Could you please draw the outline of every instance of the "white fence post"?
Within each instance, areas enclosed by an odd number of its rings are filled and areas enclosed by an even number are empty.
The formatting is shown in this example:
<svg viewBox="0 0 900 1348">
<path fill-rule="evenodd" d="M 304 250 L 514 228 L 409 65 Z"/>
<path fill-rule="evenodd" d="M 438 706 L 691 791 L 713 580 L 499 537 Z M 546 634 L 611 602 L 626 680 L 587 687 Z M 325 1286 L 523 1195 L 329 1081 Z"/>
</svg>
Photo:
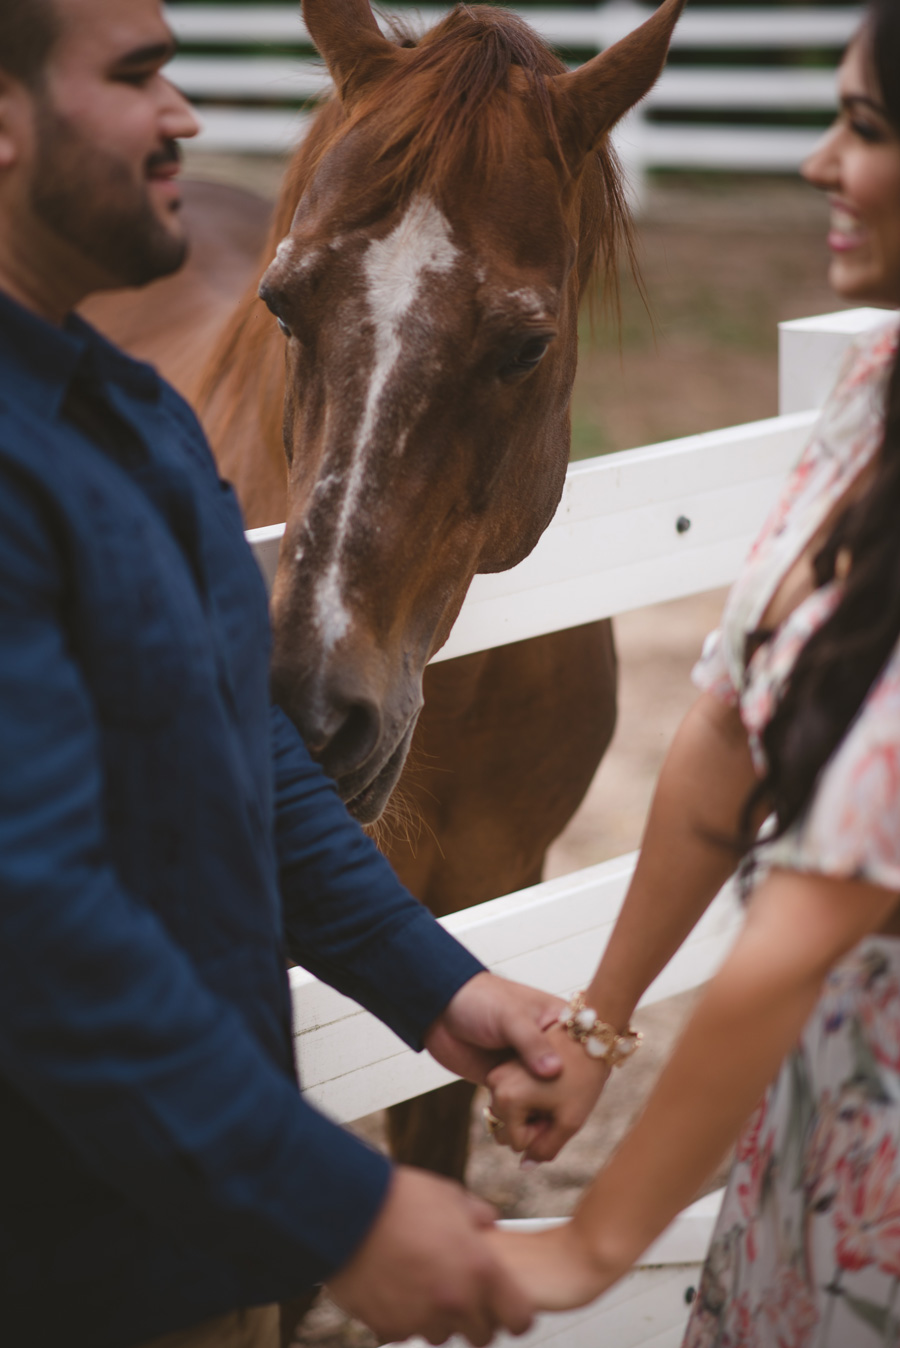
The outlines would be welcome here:
<svg viewBox="0 0 900 1348">
<path fill-rule="evenodd" d="M 845 352 L 856 337 L 887 322 L 891 311 L 873 308 L 859 308 L 779 323 L 779 412 L 784 415 L 821 407 L 835 381 Z"/>
</svg>

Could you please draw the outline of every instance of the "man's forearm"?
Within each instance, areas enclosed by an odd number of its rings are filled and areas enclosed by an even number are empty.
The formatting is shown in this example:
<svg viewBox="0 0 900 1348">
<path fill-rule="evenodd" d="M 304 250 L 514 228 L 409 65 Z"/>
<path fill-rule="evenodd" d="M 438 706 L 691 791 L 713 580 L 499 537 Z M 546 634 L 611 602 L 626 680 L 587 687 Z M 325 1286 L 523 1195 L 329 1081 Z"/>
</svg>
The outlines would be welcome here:
<svg viewBox="0 0 900 1348">
<path fill-rule="evenodd" d="M 294 960 L 386 1022 L 408 1045 L 420 1049 L 426 1032 L 462 986 L 485 967 L 440 926 L 404 888 L 386 860 L 347 812 L 333 783 L 311 759 L 295 727 L 276 706 L 273 710 L 273 747 L 276 782 L 276 837 L 288 948 Z"/>
</svg>

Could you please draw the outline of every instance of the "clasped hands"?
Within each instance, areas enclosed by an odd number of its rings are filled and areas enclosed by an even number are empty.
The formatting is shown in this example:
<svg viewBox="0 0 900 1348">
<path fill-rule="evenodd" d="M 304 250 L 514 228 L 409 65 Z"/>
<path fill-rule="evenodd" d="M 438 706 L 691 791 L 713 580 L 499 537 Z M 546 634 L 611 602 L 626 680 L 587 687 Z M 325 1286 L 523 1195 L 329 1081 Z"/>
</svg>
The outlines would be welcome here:
<svg viewBox="0 0 900 1348">
<path fill-rule="evenodd" d="M 355 1256 L 328 1282 L 332 1297 L 348 1311 L 366 1322 L 383 1341 L 419 1334 L 435 1344 L 458 1332 L 479 1348 L 501 1329 L 517 1335 L 528 1330 L 536 1306 L 553 1307 L 557 1298 L 577 1296 L 581 1286 L 544 1288 L 545 1278 L 532 1279 L 533 1246 L 545 1247 L 544 1237 L 516 1237 L 495 1228 L 495 1210 L 451 1181 L 407 1167 L 397 1166 L 380 1213 Z M 521 1152 L 528 1161 L 550 1160 L 582 1124 L 605 1083 L 606 1069 L 569 1040 L 557 1022 L 565 1003 L 556 997 L 484 972 L 463 985 L 425 1036 L 425 1047 L 448 1070 L 492 1089 L 492 1109 L 503 1123 L 496 1140 Z M 554 1271 L 563 1264 L 567 1285 L 579 1262 L 568 1255 L 567 1228 L 560 1228 L 546 1254 Z"/>
</svg>

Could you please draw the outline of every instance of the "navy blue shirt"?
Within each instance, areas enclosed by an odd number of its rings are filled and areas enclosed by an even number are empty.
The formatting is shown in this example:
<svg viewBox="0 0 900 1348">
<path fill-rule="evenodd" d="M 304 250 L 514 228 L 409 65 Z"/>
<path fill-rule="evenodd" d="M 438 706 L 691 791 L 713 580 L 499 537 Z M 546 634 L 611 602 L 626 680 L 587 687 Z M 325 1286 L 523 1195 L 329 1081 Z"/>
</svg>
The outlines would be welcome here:
<svg viewBox="0 0 900 1348">
<path fill-rule="evenodd" d="M 458 988 L 482 967 L 406 893 L 268 695 L 269 631 L 263 583 L 245 541 L 236 500 L 217 475 L 202 432 L 187 404 L 148 367 L 128 359 L 76 317 L 56 330 L 0 294 L 0 1334 L 18 1347 L 66 1344 L 118 1348 L 234 1308 L 288 1297 L 345 1264 L 377 1215 L 389 1179 L 389 1163 L 303 1102 L 294 1076 L 285 952 L 377 1014 L 413 1047 Z"/>
</svg>

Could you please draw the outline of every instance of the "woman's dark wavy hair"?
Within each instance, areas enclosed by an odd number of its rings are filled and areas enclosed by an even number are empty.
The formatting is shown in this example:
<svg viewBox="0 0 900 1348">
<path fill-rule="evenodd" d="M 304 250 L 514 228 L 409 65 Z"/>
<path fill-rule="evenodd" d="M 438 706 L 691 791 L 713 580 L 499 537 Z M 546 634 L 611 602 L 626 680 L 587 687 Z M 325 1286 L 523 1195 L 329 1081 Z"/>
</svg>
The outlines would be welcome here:
<svg viewBox="0 0 900 1348">
<path fill-rule="evenodd" d="M 781 700 L 762 737 L 768 770 L 745 804 L 741 824 L 742 851 L 752 846 L 761 805 L 772 809 L 776 820 L 775 836 L 780 836 L 801 816 L 810 801 L 822 769 L 838 747 L 900 637 L 900 358 L 896 359 L 889 379 L 883 440 L 871 485 L 837 520 L 831 534 L 813 561 L 818 586 L 834 578 L 837 553 L 847 548 L 852 561 L 841 602 L 823 626 L 809 639 L 797 660 Z M 872 0 L 861 36 L 889 119 L 900 135 L 900 3 L 896 0 Z"/>
</svg>

